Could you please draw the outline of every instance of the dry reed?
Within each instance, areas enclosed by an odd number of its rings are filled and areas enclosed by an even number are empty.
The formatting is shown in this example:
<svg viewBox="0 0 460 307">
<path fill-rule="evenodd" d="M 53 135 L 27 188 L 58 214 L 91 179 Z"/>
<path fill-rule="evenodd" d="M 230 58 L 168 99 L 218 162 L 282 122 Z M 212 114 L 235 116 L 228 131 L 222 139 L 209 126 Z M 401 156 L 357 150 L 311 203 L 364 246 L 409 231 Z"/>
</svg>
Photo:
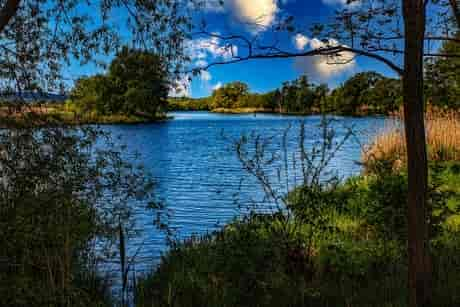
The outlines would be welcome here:
<svg viewBox="0 0 460 307">
<path fill-rule="evenodd" d="M 457 110 L 445 110 L 432 107 L 428 107 L 425 118 L 427 141 L 428 157 L 430 161 L 460 161 L 460 112 Z M 372 143 L 364 149 L 362 157 L 363 163 L 367 169 L 372 168 L 377 163 L 389 163 L 393 169 L 398 169 L 405 164 L 406 158 L 406 150 L 404 130 L 402 122 L 404 112 L 400 111 L 395 114 L 396 120 L 389 120 L 387 124 L 380 134 L 377 135 Z"/>
</svg>

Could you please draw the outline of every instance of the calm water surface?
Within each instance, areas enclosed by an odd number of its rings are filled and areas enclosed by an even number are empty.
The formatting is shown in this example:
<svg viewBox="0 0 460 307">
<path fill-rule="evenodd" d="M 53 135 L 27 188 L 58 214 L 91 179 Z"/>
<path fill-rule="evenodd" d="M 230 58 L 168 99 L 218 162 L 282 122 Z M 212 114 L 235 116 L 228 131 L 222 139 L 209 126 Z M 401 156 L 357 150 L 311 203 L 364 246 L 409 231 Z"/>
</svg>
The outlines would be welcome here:
<svg viewBox="0 0 460 307">
<path fill-rule="evenodd" d="M 126 156 L 132 158 L 135 151 L 141 155 L 135 161 L 143 164 L 156 180 L 156 194 L 166 205 L 171 212 L 170 225 L 175 228 L 179 237 L 184 238 L 194 234 L 202 234 L 214 230 L 240 214 L 239 207 L 261 202 L 264 195 L 261 188 L 254 179 L 245 172 L 232 146 L 232 140 L 238 139 L 241 135 L 253 132 L 266 137 L 273 136 L 272 145 L 268 147 L 268 151 L 279 151 L 282 133 L 291 125 L 289 136 L 288 151 L 295 153 L 300 120 L 305 122 L 307 145 L 318 141 L 319 124 L 322 119 L 318 116 L 297 117 L 267 114 L 247 115 L 227 115 L 204 112 L 173 112 L 174 120 L 162 123 L 139 125 L 110 126 L 106 128 L 120 138 L 121 142 L 127 146 Z M 351 126 L 357 134 L 347 142 L 330 164 L 330 169 L 334 170 L 343 178 L 360 172 L 359 160 L 361 153 L 360 143 L 365 144 L 384 125 L 385 117 L 375 117 L 353 118 L 349 117 L 334 117 L 334 126 L 339 140 Z M 136 254 L 136 271 L 145 271 L 151 268 L 154 262 L 165 248 L 164 236 L 159 233 L 153 225 L 154 214 L 141 206 L 136 209 L 137 229 L 141 232 L 137 237 L 129 241 L 129 255 Z"/>
</svg>

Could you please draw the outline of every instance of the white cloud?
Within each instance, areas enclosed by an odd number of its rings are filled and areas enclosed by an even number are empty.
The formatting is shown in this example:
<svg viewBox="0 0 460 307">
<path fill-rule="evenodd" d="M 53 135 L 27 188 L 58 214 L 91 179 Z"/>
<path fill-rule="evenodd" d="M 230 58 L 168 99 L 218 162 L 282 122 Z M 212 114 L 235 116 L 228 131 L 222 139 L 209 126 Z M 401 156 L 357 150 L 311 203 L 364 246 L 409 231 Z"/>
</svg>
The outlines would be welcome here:
<svg viewBox="0 0 460 307">
<path fill-rule="evenodd" d="M 202 59 L 200 59 L 196 61 L 195 64 L 198 67 L 203 68 L 207 66 L 208 64 L 208 62 Z"/>
<path fill-rule="evenodd" d="M 212 89 L 213 91 L 216 90 L 220 89 L 223 85 L 222 82 L 219 81 L 218 83 L 214 85 Z"/>
<path fill-rule="evenodd" d="M 212 76 L 210 72 L 206 70 L 202 70 L 204 71 L 201 71 L 200 76 L 201 80 L 205 82 L 210 82 L 208 81 L 212 80 Z"/>
<path fill-rule="evenodd" d="M 304 35 L 300 34 L 297 34 L 294 38 L 294 42 L 297 49 L 300 50 L 304 50 L 305 47 L 309 42 L 310 41 L 309 38 Z"/>
<path fill-rule="evenodd" d="M 261 28 L 270 26 L 274 22 L 276 15 L 279 10 L 277 0 L 227 0 L 226 3 L 227 8 L 230 10 L 231 14 L 239 20 L 243 22 L 248 24 L 252 30 L 256 31 L 261 29 Z"/>
<path fill-rule="evenodd" d="M 208 38 L 200 38 L 190 41 L 188 47 L 190 58 L 195 61 L 195 64 L 204 63 L 206 58 L 219 59 L 217 58 L 229 59 L 233 57 L 238 55 L 238 50 L 237 46 L 232 45 L 226 46 L 222 45 L 221 39 L 216 36 L 213 36 Z M 207 65 L 197 65 L 202 67 Z M 216 32 L 215 35 L 219 35 Z"/>
<path fill-rule="evenodd" d="M 191 97 L 191 90 L 189 76 L 185 75 L 186 76 L 183 76 L 179 79 L 175 81 L 173 85 L 170 87 L 169 96 L 172 97 L 182 97 L 186 96 L 187 97 Z"/>
<path fill-rule="evenodd" d="M 350 52 L 340 52 L 339 54 L 328 56 L 324 55 L 300 57 L 296 58 L 294 62 L 296 69 L 306 74 L 314 80 L 321 82 L 326 81 L 337 75 L 353 71 L 356 65 L 354 58 L 354 54 Z M 330 46 L 338 46 L 339 44 L 338 40 L 331 39 L 327 42 L 324 42 L 316 38 L 310 39 L 307 37 L 299 37 L 299 41 L 296 36 L 294 43 L 299 50 L 304 50 L 308 45 L 312 51 L 313 50 L 323 48 Z M 304 48 L 299 48 L 302 44 Z"/>
<path fill-rule="evenodd" d="M 238 50 L 237 46 L 231 45 L 223 45 L 222 40 L 218 37 L 218 33 L 214 33 L 214 36 L 192 40 L 188 44 L 188 54 L 192 61 L 192 68 L 206 68 L 210 62 L 223 61 L 227 61 L 238 55 Z M 206 70 L 201 70 L 199 77 L 202 83 L 201 85 L 203 89 L 211 90 L 212 86 L 210 82 L 212 79 L 212 74 Z"/>
</svg>

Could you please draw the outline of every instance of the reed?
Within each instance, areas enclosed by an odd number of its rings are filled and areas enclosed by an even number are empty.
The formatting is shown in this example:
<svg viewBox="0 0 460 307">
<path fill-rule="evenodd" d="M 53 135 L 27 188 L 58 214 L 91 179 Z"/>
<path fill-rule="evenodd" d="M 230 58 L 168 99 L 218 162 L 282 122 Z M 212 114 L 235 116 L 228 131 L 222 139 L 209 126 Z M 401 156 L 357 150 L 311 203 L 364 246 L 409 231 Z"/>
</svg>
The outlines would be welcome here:
<svg viewBox="0 0 460 307">
<path fill-rule="evenodd" d="M 430 161 L 460 161 L 460 112 L 457 110 L 447 110 L 428 106 L 425 118 L 427 141 L 428 157 Z M 364 148 L 362 156 L 362 162 L 367 170 L 372 170 L 375 166 L 384 164 L 396 169 L 403 167 L 406 161 L 406 150 L 404 129 L 402 125 L 403 113 L 401 110 L 394 114 L 395 117 L 389 121 L 380 134 L 378 134 L 370 145 Z"/>
</svg>

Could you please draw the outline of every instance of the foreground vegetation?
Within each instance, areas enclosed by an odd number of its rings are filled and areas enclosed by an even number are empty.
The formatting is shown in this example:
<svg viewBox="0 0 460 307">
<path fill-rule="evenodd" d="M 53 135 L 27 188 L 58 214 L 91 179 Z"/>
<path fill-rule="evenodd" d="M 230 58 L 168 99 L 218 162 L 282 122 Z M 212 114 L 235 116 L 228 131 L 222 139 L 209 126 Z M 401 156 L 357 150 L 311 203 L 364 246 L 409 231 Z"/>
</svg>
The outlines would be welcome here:
<svg viewBox="0 0 460 307">
<path fill-rule="evenodd" d="M 125 206 L 128 202 L 152 200 L 152 182 L 148 175 L 121 158 L 121 149 L 111 143 L 109 136 L 93 128 L 65 129 L 55 127 L 39 129 L 4 129 L 0 133 L 0 224 L 2 231 L 0 242 L 0 306 L 114 306 L 119 297 L 112 297 L 111 280 L 102 267 L 105 261 L 117 261 L 122 253 L 118 245 L 121 228 L 125 233 L 129 229 L 132 206 Z M 95 144 L 104 139 L 104 149 Z"/>
<path fill-rule="evenodd" d="M 342 141 L 332 141 L 332 131 L 326 127 L 323 144 L 307 152 L 301 141 L 298 165 L 303 184 L 287 195 L 277 195 L 264 173 L 264 159 L 269 159 L 261 151 L 265 141 L 257 140 L 254 157 L 243 148 L 249 144 L 246 139 L 237 149 L 244 167 L 258 179 L 275 203 L 281 201 L 289 210 L 276 210 L 269 214 L 258 214 L 254 211 L 251 215 L 236 220 L 217 232 L 175 243 L 157 268 L 138 282 L 136 297 L 137 306 L 335 306 L 407 306 L 408 297 L 407 286 L 408 267 L 407 258 L 407 176 L 403 162 L 395 169 L 393 162 L 400 158 L 395 151 L 373 156 L 372 164 L 365 164 L 365 171 L 362 175 L 350 178 L 343 182 L 333 177 L 324 181 L 328 174 L 326 168 L 315 163 L 328 160 Z M 430 167 L 430 212 L 427 218 L 430 222 L 430 246 L 433 268 L 433 306 L 458 306 L 460 302 L 458 291 L 460 284 L 460 162 L 453 155 L 432 155 Z M 427 126 L 446 125 L 454 119 L 432 114 Z M 449 137 L 432 136 L 439 142 L 437 149 L 441 149 L 447 144 L 451 144 L 458 134 L 449 134 Z M 376 152 L 382 148 L 380 142 L 385 136 L 378 136 L 371 149 Z M 301 131 L 300 140 L 306 135 Z"/>
<path fill-rule="evenodd" d="M 425 114 L 428 156 L 430 161 L 460 161 L 460 111 L 448 109 L 442 109 L 430 106 Z M 404 130 L 399 121 L 403 118 L 403 112 L 399 111 L 395 116 L 395 121 L 389 121 L 389 123 L 382 133 L 377 136 L 373 143 L 364 150 L 363 157 L 363 162 L 367 169 L 371 169 L 384 162 L 390 165 L 395 169 L 403 167 L 406 163 L 406 148 L 404 138 Z"/>
<path fill-rule="evenodd" d="M 308 223 L 299 225 L 297 220 L 289 221 L 278 215 L 267 216 L 255 215 L 232 223 L 219 232 L 200 238 L 192 238 L 174 247 L 164 258 L 161 265 L 153 274 L 140 282 L 137 291 L 137 306 L 403 306 L 407 304 L 407 271 L 405 239 L 406 235 L 405 209 L 406 194 L 405 175 L 393 175 L 361 177 L 353 178 L 333 190 L 323 191 L 315 197 L 315 203 L 322 207 L 320 216 L 308 216 L 308 203 L 297 203 L 296 219 L 313 219 Z M 433 199 L 437 197 L 436 208 L 433 212 L 434 235 L 431 240 L 434 267 L 433 284 L 435 306 L 458 306 L 460 299 L 457 291 L 460 286 L 460 241 L 458 237 L 460 230 L 460 163 L 432 167 L 432 176 L 439 177 L 439 185 L 433 191 Z M 312 192 L 299 190 L 304 196 Z M 320 221 L 325 224 L 315 226 Z"/>
</svg>

